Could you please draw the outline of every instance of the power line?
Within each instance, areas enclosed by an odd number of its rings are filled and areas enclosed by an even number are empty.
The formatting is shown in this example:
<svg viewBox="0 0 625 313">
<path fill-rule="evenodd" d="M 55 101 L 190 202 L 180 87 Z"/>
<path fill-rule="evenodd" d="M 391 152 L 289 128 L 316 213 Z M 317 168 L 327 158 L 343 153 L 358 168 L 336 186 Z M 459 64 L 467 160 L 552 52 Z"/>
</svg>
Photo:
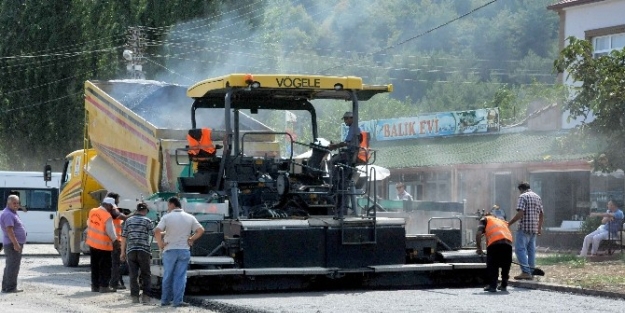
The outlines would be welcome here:
<svg viewBox="0 0 625 313">
<path fill-rule="evenodd" d="M 369 56 L 375 55 L 381 52 L 389 50 L 413 40 L 421 37 L 443 27 L 463 18 L 485 7 L 498 1 L 499 0 L 492 0 L 482 5 L 477 7 L 464 14 L 457 17 L 437 26 L 417 35 L 400 42 L 381 49 L 377 51 L 372 53 L 368 53 Z M 332 69 L 338 68 L 344 65 L 336 65 L 338 66 L 331 67 L 323 70 L 319 72 L 320 74 Z"/>
<path fill-rule="evenodd" d="M 238 43 L 241 41 L 251 44 L 266 44 L 265 41 L 252 40 L 248 38 L 244 39 L 233 39 L 228 37 L 215 35 L 211 36 L 207 36 L 195 34 L 190 34 L 183 37 L 175 37 L 180 38 L 199 37 L 196 40 L 176 42 L 172 40 L 149 40 L 148 44 L 153 47 L 165 46 L 180 47 L 190 46 L 190 44 L 198 42 L 205 43 L 212 42 L 224 45 L 228 45 L 238 47 Z M 460 61 L 483 62 L 496 62 L 517 63 L 525 61 L 523 60 L 503 60 L 495 59 L 473 58 L 463 58 L 455 56 L 443 57 L 435 56 L 413 55 L 406 55 L 377 53 L 381 56 L 407 58 L 430 59 L 445 61 Z M 353 50 L 344 50 L 333 48 L 310 47 L 306 49 L 320 52 L 364 55 L 368 52 Z M 283 45 L 283 47 L 291 51 L 301 49 L 301 46 L 293 45 Z M 312 55 L 317 57 L 321 57 L 320 55 L 314 54 L 307 54 L 299 52 L 292 52 L 292 54 L 304 55 Z M 346 59 L 344 57 L 324 56 L 326 58 L 331 58 Z M 212 39 L 222 39 L 222 41 L 214 40 Z M 223 53 L 231 53 L 230 51 L 226 51 Z M 219 50 L 213 48 L 212 50 L 217 51 Z"/>
<path fill-rule="evenodd" d="M 259 8 L 263 8 L 259 4 L 265 0 L 260 0 L 257 2 L 252 3 L 243 6 L 239 6 L 235 9 L 228 11 L 222 12 L 218 14 L 199 19 L 196 19 L 192 21 L 174 24 L 166 26 L 160 27 L 151 27 L 143 26 L 146 31 L 152 31 L 157 34 L 161 34 L 172 32 L 171 28 L 176 27 L 181 27 L 188 24 L 192 24 L 207 20 L 212 20 L 221 16 L 229 14 L 248 7 L 259 5 Z M 211 21 L 210 23 L 203 25 L 193 27 L 188 29 L 190 30 L 208 26 L 213 22 Z M 225 20 L 233 19 L 235 17 L 227 19 Z M 258 10 L 252 10 L 252 12 Z M 185 32 L 186 30 L 180 30 Z M 161 31 L 160 33 L 157 31 Z"/>
<path fill-rule="evenodd" d="M 104 42 L 104 40 L 111 38 L 118 37 L 123 38 L 120 36 L 113 35 L 115 36 L 110 36 L 96 39 L 84 42 L 73 44 L 65 46 L 57 47 L 30 52 L 29 54 L 23 54 L 4 57 L 3 58 L 8 60 L 17 59 L 22 59 L 21 56 L 36 56 L 40 55 L 45 56 L 50 55 L 50 53 L 41 54 L 41 52 L 54 52 L 58 53 L 65 52 L 70 53 L 76 51 L 65 48 L 84 46 L 94 42 Z M 111 43 L 115 41 L 108 42 Z M 81 51 L 83 50 L 78 50 Z"/>
<path fill-rule="evenodd" d="M 111 51 L 115 49 L 121 48 L 121 46 L 115 47 L 103 49 L 91 50 L 86 50 L 73 52 L 61 53 L 55 53 L 36 55 L 18 55 L 14 56 L 0 57 L 0 60 L 17 59 L 32 59 L 49 57 L 58 56 L 66 56 L 70 57 L 93 53 L 106 52 Z"/>
<path fill-rule="evenodd" d="M 371 64 L 355 64 L 351 67 L 370 69 L 377 69 L 389 71 L 402 71 L 432 73 L 439 73 L 450 74 L 468 71 L 467 74 L 479 74 L 479 71 L 490 71 L 490 75 L 499 76 L 519 76 L 542 77 L 555 77 L 556 75 L 549 72 L 540 72 L 537 70 L 515 70 L 511 73 L 508 69 L 490 68 L 482 68 L 476 67 L 466 68 L 454 66 L 441 66 L 437 65 L 425 67 L 400 67 L 396 68 L 391 66 L 383 66 Z M 184 52 L 170 55 L 148 54 L 152 57 L 158 58 L 175 59 L 194 62 L 211 63 L 217 65 L 226 65 L 230 64 L 241 67 L 245 66 L 245 64 L 226 63 L 219 61 L 213 61 L 206 59 L 195 59 L 182 57 L 182 55 L 191 54 L 199 51 L 218 52 L 211 48 L 201 48 L 194 50 L 188 50 Z M 255 58 L 263 60 L 270 59 L 266 54 L 257 54 L 249 52 L 229 52 L 228 55 L 238 55 L 247 58 Z M 292 63 L 310 64 L 312 57 L 322 58 L 314 55 L 306 55 L 310 58 L 294 58 L 284 57 L 279 60 L 287 60 Z M 336 57 L 336 59 L 342 59 L 347 62 L 351 59 Z M 298 55 L 296 52 L 291 55 Z"/>
<path fill-rule="evenodd" d="M 84 91 L 74 93 L 70 94 L 57 98 L 46 101 L 28 105 L 20 107 L 8 109 L 1 112 L 3 113 L 8 113 L 14 111 L 26 109 L 34 107 L 53 102 L 68 98 L 76 95 L 83 94 L 84 94 Z"/>
<path fill-rule="evenodd" d="M 196 81 L 186 76 L 180 74 L 170 69 L 165 66 L 150 59 L 146 57 L 144 57 L 144 59 L 164 69 L 173 74 L 190 81 L 190 82 L 195 83 Z"/>
<path fill-rule="evenodd" d="M 251 27 L 239 27 L 239 30 L 228 34 L 229 37 L 213 36 L 207 37 L 212 33 L 246 22 L 244 20 L 240 20 L 233 23 L 209 30 L 208 34 L 204 35 L 199 35 L 195 33 L 188 32 L 188 30 L 172 31 L 168 34 L 182 33 L 184 36 L 173 37 L 173 39 L 167 40 L 152 40 L 153 45 L 154 47 L 163 46 L 180 46 L 186 43 L 193 43 L 198 42 L 205 43 L 207 38 L 214 38 L 214 37 L 227 39 L 226 43 L 222 42 L 216 42 L 222 45 L 232 45 L 243 41 L 247 43 L 254 41 L 250 40 L 253 35 L 248 36 L 240 39 L 232 39 L 231 37 L 236 34 L 244 32 L 248 32 L 253 29 L 259 26 Z M 171 41 L 174 39 L 181 39 L 192 38 L 195 37 L 199 39 L 179 42 Z M 250 18 L 258 18 L 263 17 L 269 13 L 264 11 L 263 13 Z M 252 10 L 244 15 L 247 15 L 261 9 Z M 315 14 L 311 15 L 311 17 L 322 13 L 324 11 L 320 11 Z M 289 25 L 295 24 L 295 22 L 283 26 L 286 27 Z M 293 2 L 292 6 L 298 3 L 297 2 Z M 329 12 L 329 9 L 325 10 Z M 263 44 L 265 42 L 259 42 Z"/>
<path fill-rule="evenodd" d="M 71 54 L 73 53 L 84 54 L 86 51 L 81 50 L 77 51 L 72 51 L 66 48 L 84 46 L 94 42 L 101 42 L 107 39 L 114 38 L 118 40 L 123 40 L 126 35 L 113 35 L 87 41 L 64 46 L 57 47 L 33 51 L 28 54 L 12 55 L 13 56 L 0 57 L 0 60 L 12 60 L 28 58 L 50 57 L 50 56 L 70 54 L 72 56 L 76 56 Z M 210 20 L 236 11 L 248 7 L 258 5 L 265 0 L 260 0 L 258 1 L 244 6 L 240 6 L 235 9 L 214 15 L 184 23 L 179 23 L 161 27 L 148 27 L 142 26 L 144 29 L 155 32 L 159 30 L 165 32 L 172 29 L 172 27 L 196 23 L 206 20 Z M 210 23 L 208 24 L 198 26 L 190 29 L 195 29 L 200 27 L 204 27 L 210 25 Z M 46 53 L 42 54 L 41 52 L 57 52 L 55 53 Z M 120 47 L 112 47 L 116 49 Z M 250 12 L 258 10 L 256 9 Z"/>
<path fill-rule="evenodd" d="M 88 71 L 77 74 L 73 76 L 71 76 L 42 84 L 25 88 L 2 93 L 0 91 L 0 95 L 9 95 L 14 93 L 27 91 L 50 85 L 82 76 L 83 75 L 95 72 L 103 68 L 110 66 L 111 65 L 104 65 L 92 70 Z"/>
</svg>

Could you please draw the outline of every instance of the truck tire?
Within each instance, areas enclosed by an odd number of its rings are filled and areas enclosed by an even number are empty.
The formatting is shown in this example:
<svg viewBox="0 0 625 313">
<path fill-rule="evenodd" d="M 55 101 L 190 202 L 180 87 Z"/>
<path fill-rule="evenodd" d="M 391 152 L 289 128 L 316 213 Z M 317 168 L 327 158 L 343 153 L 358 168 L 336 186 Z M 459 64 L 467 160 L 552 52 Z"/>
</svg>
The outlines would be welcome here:
<svg viewBox="0 0 625 313">
<path fill-rule="evenodd" d="M 60 236 L 59 253 L 61 257 L 64 266 L 69 267 L 78 267 L 80 253 L 72 253 L 70 247 L 69 224 L 65 220 L 62 224 L 61 232 Z"/>
</svg>

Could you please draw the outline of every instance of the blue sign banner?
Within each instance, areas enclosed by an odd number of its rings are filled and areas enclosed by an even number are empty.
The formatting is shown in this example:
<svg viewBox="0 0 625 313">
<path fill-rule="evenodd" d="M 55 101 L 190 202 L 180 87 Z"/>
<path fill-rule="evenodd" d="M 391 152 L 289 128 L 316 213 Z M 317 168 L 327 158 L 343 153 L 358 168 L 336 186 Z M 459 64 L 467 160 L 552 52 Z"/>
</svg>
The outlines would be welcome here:
<svg viewBox="0 0 625 313">
<path fill-rule="evenodd" d="M 413 117 L 406 117 L 391 119 L 384 119 L 365 121 L 359 123 L 360 130 L 370 132 L 372 140 L 382 141 L 408 139 L 439 137 L 440 136 L 451 136 L 481 133 L 490 133 L 499 132 L 500 127 L 499 120 L 499 112 L 497 108 L 475 110 L 435 113 L 420 115 Z M 342 138 L 345 138 L 348 128 L 343 125 L 341 132 Z"/>
</svg>

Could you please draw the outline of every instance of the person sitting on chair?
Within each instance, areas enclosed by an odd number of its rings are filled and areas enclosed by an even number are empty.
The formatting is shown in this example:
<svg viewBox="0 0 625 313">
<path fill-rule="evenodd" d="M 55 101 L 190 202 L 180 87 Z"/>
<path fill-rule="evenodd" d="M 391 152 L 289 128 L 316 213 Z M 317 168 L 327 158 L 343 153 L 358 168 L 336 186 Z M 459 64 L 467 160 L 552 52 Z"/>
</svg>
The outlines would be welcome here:
<svg viewBox="0 0 625 313">
<path fill-rule="evenodd" d="M 621 230 L 621 226 L 623 222 L 624 216 L 623 211 L 618 208 L 614 200 L 610 200 L 607 205 L 608 210 L 604 213 L 591 213 L 589 216 L 602 217 L 602 224 L 596 230 L 585 236 L 580 254 L 581 257 L 587 256 L 589 246 L 592 245 L 591 251 L 591 255 L 596 255 L 601 241 L 611 238 L 617 238 L 617 232 Z"/>
</svg>

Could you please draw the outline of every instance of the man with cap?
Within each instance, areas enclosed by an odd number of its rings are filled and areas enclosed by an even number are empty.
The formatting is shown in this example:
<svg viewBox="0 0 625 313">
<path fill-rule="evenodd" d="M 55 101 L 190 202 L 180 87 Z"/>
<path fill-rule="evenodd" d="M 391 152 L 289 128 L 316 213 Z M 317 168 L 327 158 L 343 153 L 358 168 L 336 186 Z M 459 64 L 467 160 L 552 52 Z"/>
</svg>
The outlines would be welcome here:
<svg viewBox="0 0 625 313">
<path fill-rule="evenodd" d="M 358 137 L 360 134 L 360 130 L 357 125 L 353 125 L 353 113 L 348 111 L 344 113 L 343 118 L 344 123 L 349 129 L 344 141 L 336 143 L 330 144 L 328 147 L 329 150 L 333 150 L 338 149 L 344 147 L 351 147 L 353 152 L 357 150 L 359 146 Z M 335 164 L 343 162 L 347 162 L 347 155 L 340 153 L 333 155 L 329 164 L 331 173 L 333 174 Z"/>
<path fill-rule="evenodd" d="M 351 148 L 345 153 L 338 153 L 332 156 L 329 163 L 330 176 L 339 189 L 343 189 L 347 186 L 340 186 L 344 182 L 337 179 L 338 175 L 337 176 L 338 171 L 333 167 L 338 163 L 345 163 L 349 164 L 349 157 L 359 149 L 359 140 L 360 130 L 358 125 L 353 124 L 353 112 L 348 111 L 343 114 L 343 121 L 346 126 L 349 127 L 347 134 L 344 141 L 328 145 L 328 150 L 333 150 L 345 147 Z M 341 195 L 339 195 L 337 199 L 337 207 L 342 207 L 344 203 Z M 351 171 L 349 169 L 344 173 L 347 179 L 351 179 Z"/>
<path fill-rule="evenodd" d="M 115 199 L 110 197 L 105 197 L 100 206 L 90 210 L 87 222 L 87 231 L 86 244 L 90 247 L 91 285 L 92 292 L 99 292 L 104 293 L 115 292 L 116 289 L 109 287 L 111 272 L 111 254 L 115 246 L 120 244 L 116 235 L 111 214 L 111 211 L 116 208 Z"/>
<path fill-rule="evenodd" d="M 348 111 L 344 113 L 343 117 L 343 121 L 345 125 L 349 128 L 345 141 L 329 145 L 328 148 L 330 150 L 334 150 L 343 147 L 347 146 L 351 146 L 358 147 L 358 136 L 360 132 L 356 124 L 352 128 L 353 120 L 353 113 Z"/>
<path fill-rule="evenodd" d="M 146 215 L 149 211 L 147 204 L 143 203 L 139 203 L 136 208 L 136 211 L 124 222 L 121 237 L 121 260 L 128 262 L 131 297 L 133 303 L 139 303 L 139 290 L 144 290 L 141 299 L 144 304 L 149 304 L 150 300 L 150 278 L 151 274 L 150 265 L 151 253 L 149 236 L 153 233 L 153 226 L 152 222 Z M 139 275 L 142 286 L 139 286 Z"/>
</svg>

